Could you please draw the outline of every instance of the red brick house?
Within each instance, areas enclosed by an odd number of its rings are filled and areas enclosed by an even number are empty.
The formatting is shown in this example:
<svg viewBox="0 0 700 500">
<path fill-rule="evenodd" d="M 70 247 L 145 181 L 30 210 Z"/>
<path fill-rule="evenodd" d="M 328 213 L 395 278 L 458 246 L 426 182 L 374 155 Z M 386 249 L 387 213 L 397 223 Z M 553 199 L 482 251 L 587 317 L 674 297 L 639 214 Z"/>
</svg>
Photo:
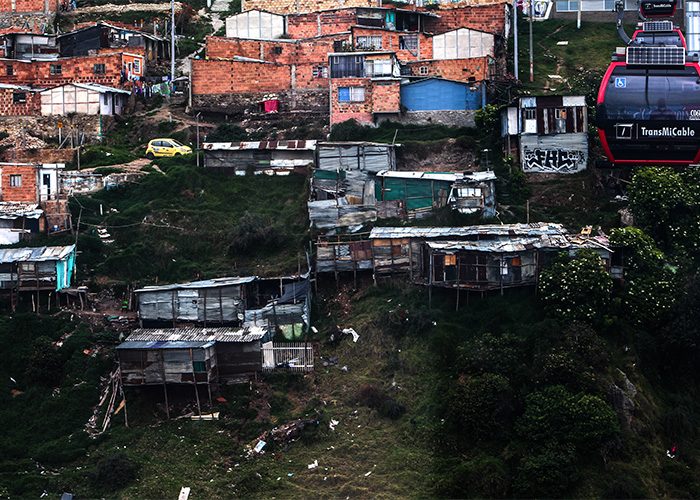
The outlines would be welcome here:
<svg viewBox="0 0 700 500">
<path fill-rule="evenodd" d="M 40 89 L 17 85 L 7 84 L 0 84 L 0 116 L 36 116 L 40 115 L 41 109 Z"/>
</svg>

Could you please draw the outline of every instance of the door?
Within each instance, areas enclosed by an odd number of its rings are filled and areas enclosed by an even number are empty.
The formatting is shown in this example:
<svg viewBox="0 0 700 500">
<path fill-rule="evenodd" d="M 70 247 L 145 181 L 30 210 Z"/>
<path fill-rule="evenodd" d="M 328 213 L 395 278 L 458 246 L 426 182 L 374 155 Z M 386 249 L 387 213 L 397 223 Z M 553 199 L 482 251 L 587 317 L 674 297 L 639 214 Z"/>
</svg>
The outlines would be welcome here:
<svg viewBox="0 0 700 500">
<path fill-rule="evenodd" d="M 42 178 L 41 189 L 42 199 L 50 199 L 51 195 L 51 174 L 43 173 Z"/>
</svg>

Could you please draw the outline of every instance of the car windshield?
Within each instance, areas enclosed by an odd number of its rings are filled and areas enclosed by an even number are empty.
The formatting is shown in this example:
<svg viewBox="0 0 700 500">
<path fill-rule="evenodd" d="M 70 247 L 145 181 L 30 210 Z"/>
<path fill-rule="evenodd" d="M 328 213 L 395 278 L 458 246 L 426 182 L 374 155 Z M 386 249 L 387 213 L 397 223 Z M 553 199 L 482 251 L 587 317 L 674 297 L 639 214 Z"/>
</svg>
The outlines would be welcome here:
<svg viewBox="0 0 700 500">
<path fill-rule="evenodd" d="M 654 70 L 617 68 L 612 74 L 608 82 L 604 100 L 604 113 L 608 119 L 645 120 L 697 120 L 700 116 L 700 78 L 695 70 L 690 67 L 680 70 Z"/>
</svg>

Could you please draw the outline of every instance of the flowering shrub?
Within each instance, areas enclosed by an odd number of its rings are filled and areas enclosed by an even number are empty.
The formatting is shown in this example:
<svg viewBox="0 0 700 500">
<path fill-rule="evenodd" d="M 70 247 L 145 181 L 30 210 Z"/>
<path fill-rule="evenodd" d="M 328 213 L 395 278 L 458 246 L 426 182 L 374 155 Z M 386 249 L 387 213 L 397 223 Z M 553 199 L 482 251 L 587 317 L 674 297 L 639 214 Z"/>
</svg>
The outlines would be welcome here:
<svg viewBox="0 0 700 500">
<path fill-rule="evenodd" d="M 539 292 L 547 310 L 555 316 L 569 321 L 573 320 L 592 321 L 600 317 L 607 308 L 610 300 L 612 288 L 612 279 L 603 266 L 603 262 L 599 255 L 589 250 L 582 250 L 572 259 L 554 264 L 551 268 L 542 272 L 539 283 Z"/>
</svg>

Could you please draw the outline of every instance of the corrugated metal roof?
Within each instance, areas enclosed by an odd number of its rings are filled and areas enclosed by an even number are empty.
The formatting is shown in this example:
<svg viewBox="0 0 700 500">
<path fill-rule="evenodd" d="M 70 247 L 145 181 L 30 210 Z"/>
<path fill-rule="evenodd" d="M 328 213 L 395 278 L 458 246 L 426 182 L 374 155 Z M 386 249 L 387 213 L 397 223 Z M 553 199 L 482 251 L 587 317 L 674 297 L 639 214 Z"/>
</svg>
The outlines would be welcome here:
<svg viewBox="0 0 700 500">
<path fill-rule="evenodd" d="M 39 92 L 45 89 L 40 88 L 34 88 L 26 86 L 10 84 L 2 83 L 0 83 L 0 89 L 8 89 L 19 90 L 29 92 Z"/>
<path fill-rule="evenodd" d="M 171 341 L 128 341 L 121 344 L 116 348 L 121 350 L 126 349 L 178 349 L 201 348 L 207 348 L 212 346 L 216 343 L 210 342 Z"/>
<path fill-rule="evenodd" d="M 550 235 L 566 235 L 567 231 L 562 224 L 550 223 L 534 223 L 528 224 L 481 225 L 458 227 L 383 227 L 373 228 L 368 238 L 373 239 L 402 238 L 437 238 L 464 237 L 481 235 L 498 236 L 527 236 Z"/>
<path fill-rule="evenodd" d="M 200 343 L 217 342 L 251 342 L 261 340 L 267 333 L 267 329 L 263 327 L 255 326 L 247 328 L 228 328 L 224 327 L 208 328 L 197 328 L 193 327 L 183 328 L 141 329 L 137 329 L 118 347 L 121 348 L 126 344 L 133 342 L 145 342 L 155 344 L 161 342 L 165 343 L 182 342 L 196 342 Z"/>
<path fill-rule="evenodd" d="M 330 142 L 318 142 L 317 147 L 334 147 L 357 146 L 375 146 L 391 148 L 396 147 L 400 147 L 402 144 L 396 144 L 382 143 L 362 141 L 338 141 Z"/>
<path fill-rule="evenodd" d="M 21 217 L 35 219 L 39 218 L 43 214 L 43 210 L 39 208 L 39 204 L 16 202 L 0 202 L 0 219 L 16 219 Z"/>
<path fill-rule="evenodd" d="M 132 94 L 128 91 L 116 88 L 94 83 L 90 83 L 70 82 L 47 89 L 41 92 L 47 92 L 55 88 L 63 87 L 68 86 L 75 86 L 75 87 L 93 91 L 100 93 L 116 93 L 128 95 Z"/>
<path fill-rule="evenodd" d="M 375 174 L 379 177 L 411 179 L 434 180 L 451 182 L 462 181 L 480 181 L 495 180 L 496 176 L 493 171 L 475 172 L 435 172 L 413 171 L 395 171 L 383 170 Z"/>
<path fill-rule="evenodd" d="M 259 278 L 256 276 L 251 276 L 247 277 L 225 277 L 206 280 L 195 281 L 175 284 L 157 285 L 148 286 L 135 290 L 135 293 L 185 289 L 191 289 L 212 288 L 237 285 L 253 282 Z"/>
<path fill-rule="evenodd" d="M 316 147 L 317 141 L 313 140 L 292 140 L 288 141 L 256 141 L 232 142 L 203 143 L 203 149 L 208 150 L 227 150 L 231 151 L 240 150 L 294 150 L 315 151 Z"/>
<path fill-rule="evenodd" d="M 30 262 L 51 261 L 56 261 L 64 259 L 76 248 L 74 244 L 69 246 L 38 247 L 32 248 L 18 248 L 0 249 L 0 263 Z"/>
</svg>

